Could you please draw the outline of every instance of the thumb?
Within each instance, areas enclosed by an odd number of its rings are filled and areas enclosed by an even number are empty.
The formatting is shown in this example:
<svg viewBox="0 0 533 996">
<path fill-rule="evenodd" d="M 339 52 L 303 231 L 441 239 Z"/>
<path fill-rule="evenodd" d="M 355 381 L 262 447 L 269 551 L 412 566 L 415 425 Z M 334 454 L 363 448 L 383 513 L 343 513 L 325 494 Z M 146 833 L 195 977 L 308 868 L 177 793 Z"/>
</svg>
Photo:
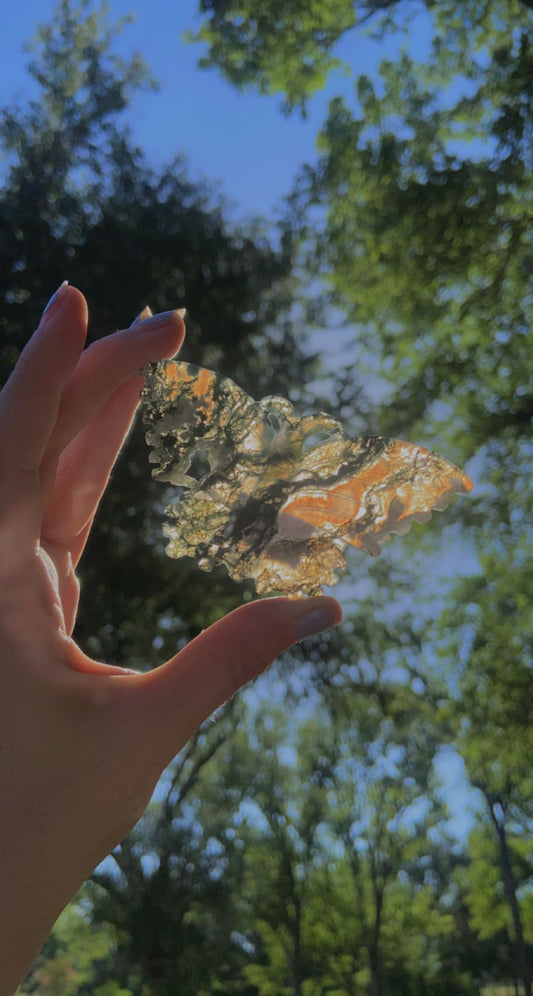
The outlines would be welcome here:
<svg viewBox="0 0 533 996">
<path fill-rule="evenodd" d="M 265 670 L 278 654 L 300 640 L 319 633 L 337 624 L 342 616 L 341 606 L 334 598 L 318 596 L 303 599 L 282 597 L 266 599 L 243 605 L 201 633 L 177 655 L 159 668 L 141 676 L 143 705 L 154 720 L 155 734 L 159 731 L 165 739 L 169 732 L 172 740 L 168 745 L 170 760 L 203 721 L 242 686 Z"/>
</svg>

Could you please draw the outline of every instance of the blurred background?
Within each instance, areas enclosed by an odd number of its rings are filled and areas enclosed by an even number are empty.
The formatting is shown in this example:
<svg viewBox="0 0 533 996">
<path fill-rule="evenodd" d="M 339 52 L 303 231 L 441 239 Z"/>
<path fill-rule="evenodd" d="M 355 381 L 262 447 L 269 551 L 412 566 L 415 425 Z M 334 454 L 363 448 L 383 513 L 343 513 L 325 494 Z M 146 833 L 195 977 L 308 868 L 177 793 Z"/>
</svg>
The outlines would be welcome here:
<svg viewBox="0 0 533 996">
<path fill-rule="evenodd" d="M 301 413 L 318 408 L 336 413 L 351 433 L 385 433 L 428 445 L 467 469 L 475 481 L 474 493 L 405 538 L 395 537 L 377 562 L 354 550 L 336 592 L 345 607 L 343 626 L 292 651 L 203 728 L 164 774 L 145 819 L 98 869 L 61 918 L 19 993 L 43 996 L 323 996 L 531 996 L 533 953 L 533 671 L 533 535 L 531 526 L 533 241 L 533 3 L 529 0 L 180 0 L 58 0 L 33 0 L 4 18 L 0 121 L 0 376 L 5 381 L 49 296 L 65 277 L 85 291 L 90 304 L 90 339 L 125 326 L 147 302 L 154 311 L 186 306 L 189 326 L 183 358 L 225 372 L 256 397 L 275 392 L 289 397 Z M 154 667 L 216 618 L 254 595 L 253 585 L 234 584 L 223 571 L 203 574 L 192 561 L 165 558 L 160 515 L 170 495 L 151 478 L 141 422 L 132 433 L 115 471 L 81 567 L 82 601 L 76 637 L 91 656 L 140 668 Z"/>
</svg>

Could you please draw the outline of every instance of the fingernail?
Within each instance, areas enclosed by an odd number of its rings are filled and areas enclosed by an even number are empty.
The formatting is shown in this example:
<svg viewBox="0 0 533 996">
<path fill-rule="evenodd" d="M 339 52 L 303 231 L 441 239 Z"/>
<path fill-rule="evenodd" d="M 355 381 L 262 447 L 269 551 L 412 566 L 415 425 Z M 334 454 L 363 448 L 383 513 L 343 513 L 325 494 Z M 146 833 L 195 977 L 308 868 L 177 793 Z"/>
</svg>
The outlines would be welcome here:
<svg viewBox="0 0 533 996">
<path fill-rule="evenodd" d="M 152 316 L 152 311 L 147 304 L 137 315 L 132 322 L 131 327 L 144 321 Z"/>
<path fill-rule="evenodd" d="M 170 310 L 165 312 L 154 315 L 143 320 L 139 324 L 141 325 L 142 329 L 148 332 L 168 324 L 174 315 L 180 313 L 175 310 Z"/>
<path fill-rule="evenodd" d="M 64 295 L 65 291 L 68 286 L 68 280 L 64 280 L 54 294 L 51 296 L 44 309 L 41 316 L 41 321 L 46 314 L 48 317 L 54 305 L 58 303 Z"/>
<path fill-rule="evenodd" d="M 182 308 L 177 310 L 178 315 L 183 319 L 185 318 L 187 309 L 186 308 Z"/>
<path fill-rule="evenodd" d="M 296 622 L 295 630 L 296 634 L 295 638 L 297 642 L 309 637 L 319 634 L 335 626 L 340 620 L 339 609 L 336 603 L 331 604 L 327 604 L 320 608 L 316 608 L 301 616 Z"/>
</svg>

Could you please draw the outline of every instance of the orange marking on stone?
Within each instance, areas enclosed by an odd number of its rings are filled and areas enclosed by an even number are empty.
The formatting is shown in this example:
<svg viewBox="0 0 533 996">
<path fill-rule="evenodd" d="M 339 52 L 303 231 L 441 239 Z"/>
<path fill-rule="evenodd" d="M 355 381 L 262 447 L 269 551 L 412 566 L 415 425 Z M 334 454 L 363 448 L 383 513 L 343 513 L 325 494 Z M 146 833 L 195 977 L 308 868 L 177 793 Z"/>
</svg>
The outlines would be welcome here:
<svg viewBox="0 0 533 996">
<path fill-rule="evenodd" d="M 297 495 L 287 501 L 281 511 L 293 516 L 314 526 L 318 526 L 328 523 L 335 526 L 341 526 L 355 518 L 359 511 L 364 490 L 357 478 L 326 491 L 315 491 L 309 494 Z"/>
<path fill-rule="evenodd" d="M 187 374 L 185 368 L 183 365 L 175 363 L 168 363 L 164 371 L 164 378 L 166 386 L 174 390 L 175 394 L 177 394 L 177 389 L 182 389 L 184 384 L 185 384 L 194 378 Z"/>
<path fill-rule="evenodd" d="M 212 387 L 215 379 L 213 373 L 209 370 L 205 369 L 201 369 L 192 386 L 191 390 L 193 395 L 200 398 L 212 393 Z"/>
</svg>

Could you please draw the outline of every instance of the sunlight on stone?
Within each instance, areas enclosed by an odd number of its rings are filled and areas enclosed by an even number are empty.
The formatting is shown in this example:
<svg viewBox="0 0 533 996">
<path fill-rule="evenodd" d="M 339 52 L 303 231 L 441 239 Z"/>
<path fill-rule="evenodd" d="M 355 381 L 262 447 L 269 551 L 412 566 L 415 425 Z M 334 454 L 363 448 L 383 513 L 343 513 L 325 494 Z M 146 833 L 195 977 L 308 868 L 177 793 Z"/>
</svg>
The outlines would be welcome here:
<svg viewBox="0 0 533 996">
<path fill-rule="evenodd" d="M 169 557 L 193 556 L 202 569 L 210 570 L 223 563 L 234 580 L 254 579 L 257 593 L 315 594 L 336 583 L 347 565 L 342 552 L 348 543 L 376 557 L 381 551 L 380 543 L 394 533 L 406 534 L 412 521 L 427 522 L 433 510 L 445 509 L 453 493 L 466 493 L 473 487 L 468 477 L 449 461 L 414 444 L 378 436 L 349 439 L 337 419 L 321 412 L 298 417 L 288 399 L 272 396 L 256 402 L 228 378 L 212 371 L 173 361 L 161 361 L 147 366 L 142 397 L 154 479 L 176 486 L 176 499 L 164 510 L 168 520 L 163 527 Z"/>
</svg>

